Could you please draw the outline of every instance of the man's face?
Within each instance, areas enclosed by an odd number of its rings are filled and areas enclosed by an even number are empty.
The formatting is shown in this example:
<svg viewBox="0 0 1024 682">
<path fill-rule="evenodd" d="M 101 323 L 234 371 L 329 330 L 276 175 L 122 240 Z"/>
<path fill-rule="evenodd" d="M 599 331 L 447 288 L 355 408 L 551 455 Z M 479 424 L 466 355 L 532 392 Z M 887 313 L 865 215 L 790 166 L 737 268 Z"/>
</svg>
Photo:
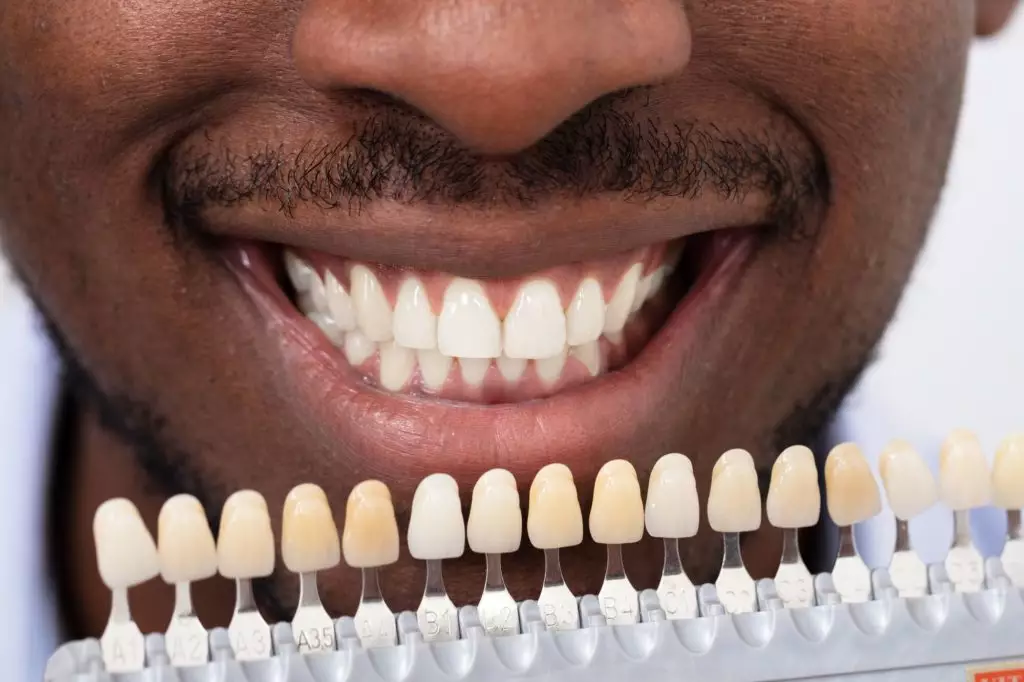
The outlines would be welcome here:
<svg viewBox="0 0 1024 682">
<path fill-rule="evenodd" d="M 466 502 L 476 477 L 494 466 L 510 469 L 524 492 L 541 465 L 560 461 L 572 468 L 585 508 L 597 469 L 610 458 L 628 458 L 644 480 L 656 458 L 672 450 L 690 455 L 703 498 L 715 458 L 728 447 L 747 447 L 765 471 L 780 448 L 813 437 L 864 364 L 893 310 L 927 228 L 946 170 L 977 7 L 969 0 L 629 0 L 447 0 L 7 0 L 0 22 L 0 222 L 6 249 L 25 282 L 101 395 L 113 427 L 135 441 L 136 460 L 109 459 L 105 478 L 130 465 L 203 497 L 213 518 L 227 493 L 254 487 L 278 510 L 290 486 L 312 480 L 327 490 L 340 523 L 347 491 L 360 479 L 379 478 L 389 484 L 403 528 L 417 481 L 433 471 L 453 474 Z M 422 590 L 421 566 L 407 562 L 385 574 L 384 590 L 394 605 L 409 607 Z M 515 596 L 534 597 L 540 586 L 539 552 L 527 548 L 505 566 Z M 327 603 L 337 612 L 350 613 L 359 594 L 352 570 L 338 569 L 321 577 Z M 570 582 L 593 589 L 601 576 L 601 550 L 590 545 L 565 556 Z M 455 601 L 475 600 L 482 584 L 481 561 L 473 559 L 447 573 Z M 712 575 L 719 544 L 705 527 L 685 559 L 695 580 Z M 282 570 L 263 596 L 272 609 L 295 599 L 295 583 Z M 627 559 L 636 583 L 652 587 L 658 553 Z M 316 267 L 317 279 L 284 265 L 287 252 Z M 778 555 L 770 548 L 752 561 L 764 573 Z"/>
</svg>

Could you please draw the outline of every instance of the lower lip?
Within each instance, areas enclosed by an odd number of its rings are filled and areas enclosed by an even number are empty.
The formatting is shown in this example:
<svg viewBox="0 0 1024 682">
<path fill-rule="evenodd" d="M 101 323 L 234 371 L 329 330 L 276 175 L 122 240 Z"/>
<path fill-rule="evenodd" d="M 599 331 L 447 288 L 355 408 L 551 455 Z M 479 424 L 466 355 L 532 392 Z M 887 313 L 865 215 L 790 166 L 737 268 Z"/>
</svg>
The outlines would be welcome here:
<svg viewBox="0 0 1024 682">
<path fill-rule="evenodd" d="M 242 247 L 229 252 L 228 264 L 251 299 L 277 347 L 285 370 L 286 387 L 296 404 L 296 413 L 313 420 L 313 432 L 336 443 L 335 451 L 347 450 L 355 456 L 342 462 L 351 473 L 367 477 L 410 480 L 441 470 L 466 483 L 490 467 L 506 467 L 523 480 L 545 464 L 558 461 L 584 473 L 596 468 L 607 458 L 633 455 L 620 449 L 635 441 L 638 432 L 651 429 L 685 374 L 685 359 L 711 317 L 745 269 L 758 242 L 753 230 L 721 231 L 697 280 L 658 332 L 632 361 L 622 368 L 583 385 L 535 401 L 484 406 L 387 393 L 367 385 L 312 323 L 303 317 L 276 283 L 273 256 L 265 250 Z"/>
</svg>

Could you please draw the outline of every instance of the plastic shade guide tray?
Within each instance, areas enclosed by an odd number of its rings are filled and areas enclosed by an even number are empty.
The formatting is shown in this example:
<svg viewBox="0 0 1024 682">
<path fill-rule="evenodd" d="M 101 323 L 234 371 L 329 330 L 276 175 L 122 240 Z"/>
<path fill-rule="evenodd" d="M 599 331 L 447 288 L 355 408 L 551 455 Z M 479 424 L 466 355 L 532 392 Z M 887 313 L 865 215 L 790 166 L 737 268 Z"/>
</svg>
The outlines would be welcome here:
<svg viewBox="0 0 1024 682">
<path fill-rule="evenodd" d="M 900 599 L 885 568 L 872 571 L 872 598 L 862 603 L 842 603 L 829 573 L 814 576 L 814 606 L 784 609 L 771 579 L 758 581 L 756 612 L 726 615 L 711 583 L 698 588 L 699 616 L 690 619 L 668 620 L 653 589 L 640 594 L 641 623 L 608 626 L 593 595 L 579 599 L 580 630 L 547 631 L 535 601 L 520 602 L 521 634 L 488 637 L 473 605 L 459 609 L 460 639 L 426 644 L 420 634 L 415 613 L 403 612 L 396 617 L 399 645 L 363 650 L 352 617 L 335 619 L 336 650 L 299 654 L 289 623 L 272 626 L 273 656 L 265 660 L 236 662 L 226 629 L 209 632 L 210 661 L 203 665 L 171 667 L 163 635 L 154 633 L 145 639 L 145 666 L 140 673 L 106 673 L 98 639 L 65 644 L 50 659 L 44 676 L 47 682 L 158 681 L 221 682 L 423 682 L 528 680 L 570 682 L 616 682 L 633 679 L 655 682 L 726 680 L 733 682 L 842 679 L 847 682 L 1014 682 L 1024 679 L 1024 595 L 1012 586 L 998 558 L 987 559 L 984 586 L 978 592 L 956 592 L 942 564 L 928 567 L 929 595 Z"/>
</svg>

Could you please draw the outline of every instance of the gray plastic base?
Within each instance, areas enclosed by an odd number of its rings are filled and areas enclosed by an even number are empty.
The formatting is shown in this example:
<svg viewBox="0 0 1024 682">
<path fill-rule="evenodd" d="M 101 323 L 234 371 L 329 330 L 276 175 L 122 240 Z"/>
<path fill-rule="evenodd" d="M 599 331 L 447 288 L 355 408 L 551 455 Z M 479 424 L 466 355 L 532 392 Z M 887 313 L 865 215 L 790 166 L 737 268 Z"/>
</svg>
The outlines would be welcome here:
<svg viewBox="0 0 1024 682">
<path fill-rule="evenodd" d="M 667 621 L 653 590 L 641 593 L 642 623 L 630 626 L 606 626 L 593 595 L 580 599 L 582 629 L 551 634 L 545 630 L 535 601 L 520 604 L 524 635 L 489 638 L 480 625 L 474 606 L 460 609 L 461 641 L 425 644 L 417 630 L 415 614 L 403 613 L 397 618 L 401 645 L 364 651 L 359 644 L 351 617 L 336 620 L 338 651 L 305 655 L 297 652 L 288 623 L 274 625 L 275 656 L 265 661 L 235 662 L 225 629 L 210 631 L 211 664 L 177 669 L 169 666 L 162 634 L 146 637 L 147 668 L 139 673 L 110 675 L 104 671 L 98 640 L 85 640 L 64 645 L 50 658 L 45 677 L 48 682 L 215 682 L 451 682 L 500 682 L 507 679 L 559 682 L 680 682 L 684 680 L 747 682 L 783 680 L 828 680 L 842 676 L 845 682 L 965 682 L 975 670 L 1024 669 L 1024 594 L 1009 583 L 997 559 L 987 562 L 987 589 L 971 594 L 954 593 L 941 566 L 930 566 L 931 596 L 906 600 L 898 599 L 884 570 L 873 572 L 874 600 L 863 604 L 840 604 L 827 573 L 815 577 L 817 607 L 784 610 L 769 579 L 758 582 L 759 612 L 732 616 L 723 615 L 712 584 L 700 587 L 701 618 Z"/>
</svg>

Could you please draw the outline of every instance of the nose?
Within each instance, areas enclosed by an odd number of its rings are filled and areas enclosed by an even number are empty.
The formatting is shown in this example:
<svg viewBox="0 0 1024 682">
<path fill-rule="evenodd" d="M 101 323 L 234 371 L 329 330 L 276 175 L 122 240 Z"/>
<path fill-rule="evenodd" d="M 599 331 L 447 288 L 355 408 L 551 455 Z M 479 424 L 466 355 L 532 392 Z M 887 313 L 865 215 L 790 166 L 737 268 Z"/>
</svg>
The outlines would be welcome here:
<svg viewBox="0 0 1024 682">
<path fill-rule="evenodd" d="M 691 34 L 682 0 L 307 0 L 302 8 L 293 39 L 293 60 L 304 81 L 321 90 L 368 89 L 383 92 L 417 109 L 481 154 L 511 154 L 531 146 L 589 103 L 609 93 L 666 80 L 684 68 L 691 53 Z"/>
</svg>

